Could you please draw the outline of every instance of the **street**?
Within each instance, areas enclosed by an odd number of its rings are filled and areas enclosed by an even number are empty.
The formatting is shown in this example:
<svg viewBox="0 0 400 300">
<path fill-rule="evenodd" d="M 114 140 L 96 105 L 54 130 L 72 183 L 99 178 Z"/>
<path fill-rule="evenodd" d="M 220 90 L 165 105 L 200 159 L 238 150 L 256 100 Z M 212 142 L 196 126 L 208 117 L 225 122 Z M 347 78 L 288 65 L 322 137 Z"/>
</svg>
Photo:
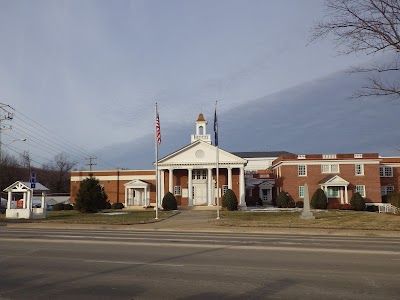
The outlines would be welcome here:
<svg viewBox="0 0 400 300">
<path fill-rule="evenodd" d="M 244 233 L 210 233 L 200 232 L 92 230 L 12 229 L 0 226 L 0 299 L 219 299 L 223 298 L 238 299 L 398 299 L 400 295 L 400 238 L 290 235 Z"/>
</svg>

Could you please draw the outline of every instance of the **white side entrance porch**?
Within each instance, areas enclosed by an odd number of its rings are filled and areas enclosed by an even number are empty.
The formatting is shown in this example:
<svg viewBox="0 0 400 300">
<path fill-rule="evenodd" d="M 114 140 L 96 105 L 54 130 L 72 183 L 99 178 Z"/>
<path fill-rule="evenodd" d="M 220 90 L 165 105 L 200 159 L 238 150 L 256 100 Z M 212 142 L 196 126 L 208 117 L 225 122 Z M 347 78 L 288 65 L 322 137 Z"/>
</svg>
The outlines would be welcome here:
<svg viewBox="0 0 400 300">
<path fill-rule="evenodd" d="M 132 206 L 145 206 L 145 207 L 150 205 L 150 184 L 141 180 L 136 179 L 134 180 L 129 182 L 125 184 L 124 183 L 125 189 L 125 207 Z"/>
<path fill-rule="evenodd" d="M 341 177 L 337 175 L 334 176 L 329 178 L 324 181 L 320 184 L 321 188 L 325 193 L 327 198 L 340 198 L 340 203 L 343 204 L 347 204 L 349 203 L 348 194 L 348 188 L 349 182 L 345 180 Z"/>
<path fill-rule="evenodd" d="M 18 181 L 3 190 L 8 193 L 7 207 L 6 214 L 6 218 L 23 219 L 40 219 L 46 217 L 46 207 L 45 202 L 46 194 L 49 189 L 39 183 L 35 183 L 35 188 L 30 188 L 31 184 L 28 182 L 24 182 Z M 37 208 L 32 206 L 32 198 L 35 191 L 37 192 L 41 192 L 41 207 Z M 22 195 L 22 203 L 21 207 L 12 204 L 13 197 L 13 193 L 21 193 Z"/>
</svg>

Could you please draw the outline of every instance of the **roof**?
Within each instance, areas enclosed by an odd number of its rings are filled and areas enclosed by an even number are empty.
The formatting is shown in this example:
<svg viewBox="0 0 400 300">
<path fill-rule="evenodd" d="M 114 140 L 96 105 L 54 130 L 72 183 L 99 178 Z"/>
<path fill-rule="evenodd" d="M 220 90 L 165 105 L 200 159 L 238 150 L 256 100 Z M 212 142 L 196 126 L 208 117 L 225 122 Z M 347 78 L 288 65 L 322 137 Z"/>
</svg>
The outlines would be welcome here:
<svg viewBox="0 0 400 300">
<path fill-rule="evenodd" d="M 35 183 L 35 188 L 31 188 L 31 184 L 32 183 L 28 182 L 17 181 L 2 191 L 8 192 L 9 191 L 15 191 L 20 192 L 27 189 L 35 191 L 48 191 L 49 189 L 43 185 L 39 183 L 40 182 Z"/>
<path fill-rule="evenodd" d="M 269 157 L 274 158 L 278 157 L 282 155 L 292 154 L 294 154 L 286 151 L 268 151 L 266 152 L 230 152 L 233 154 L 242 158 L 258 158 Z"/>
<path fill-rule="evenodd" d="M 204 116 L 201 112 L 198 117 L 197 121 L 205 121 L 205 120 Z"/>
</svg>

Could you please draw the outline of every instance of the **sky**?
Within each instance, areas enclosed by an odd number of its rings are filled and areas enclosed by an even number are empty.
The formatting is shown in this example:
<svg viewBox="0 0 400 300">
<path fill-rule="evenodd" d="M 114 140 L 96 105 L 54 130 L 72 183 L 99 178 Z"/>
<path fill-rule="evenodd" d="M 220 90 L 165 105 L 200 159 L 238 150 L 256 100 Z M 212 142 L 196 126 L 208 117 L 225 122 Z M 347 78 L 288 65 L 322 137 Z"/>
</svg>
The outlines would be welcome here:
<svg viewBox="0 0 400 300">
<path fill-rule="evenodd" d="M 224 0 L 180 1 L 174 0 L 116 1 L 40 0 L 34 1 L 0 0 L 0 102 L 14 107 L 15 118 L 9 123 L 14 128 L 3 133 L 2 141 L 15 151 L 29 151 L 36 164 L 44 163 L 59 151 L 64 151 L 80 164 L 84 163 L 84 158 L 94 154 L 98 157 L 98 169 L 120 166 L 134 168 L 143 166 L 141 153 L 150 150 L 132 147 L 139 143 L 151 147 L 154 137 L 154 106 L 158 102 L 163 140 L 161 153 L 165 155 L 190 141 L 187 133 L 193 133 L 193 122 L 201 111 L 211 119 L 216 99 L 221 120 L 232 112 L 238 111 L 236 123 L 252 116 L 245 113 L 248 106 L 262 98 L 266 116 L 269 103 L 275 106 L 280 96 L 300 86 L 306 87 L 345 70 L 351 66 L 367 62 L 372 58 L 362 55 L 337 56 L 337 50 L 329 39 L 309 44 L 310 30 L 314 22 L 324 16 L 323 0 L 274 0 L 268 1 Z M 234 135 L 225 143 L 236 151 L 251 151 L 265 148 L 264 144 L 241 144 L 243 148 L 236 150 L 235 141 L 243 138 Z M 266 135 L 261 139 L 269 141 L 268 146 L 274 150 L 292 150 L 279 148 L 290 144 L 274 143 L 279 137 Z M 258 136 L 264 125 L 260 122 L 254 136 L 254 141 L 261 140 Z M 314 150 L 296 145 L 295 149 Z M 322 95 L 309 94 L 311 100 Z M 26 142 L 13 141 L 20 138 L 27 138 Z"/>
</svg>

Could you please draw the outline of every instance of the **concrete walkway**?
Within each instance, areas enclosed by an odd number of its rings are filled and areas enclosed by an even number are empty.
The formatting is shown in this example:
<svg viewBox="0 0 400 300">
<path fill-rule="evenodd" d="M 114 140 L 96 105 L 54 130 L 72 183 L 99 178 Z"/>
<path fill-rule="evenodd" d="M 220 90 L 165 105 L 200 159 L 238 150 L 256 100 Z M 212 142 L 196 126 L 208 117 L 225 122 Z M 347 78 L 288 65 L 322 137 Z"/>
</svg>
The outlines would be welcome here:
<svg viewBox="0 0 400 300">
<path fill-rule="evenodd" d="M 215 213 L 213 216 L 213 211 L 191 211 L 183 210 L 178 214 L 167 219 L 144 224 L 126 225 L 113 225 L 91 224 L 73 224 L 51 223 L 0 223 L 9 228 L 26 228 L 49 229 L 106 230 L 134 230 L 165 231 L 220 232 L 253 233 L 275 234 L 322 235 L 349 236 L 371 236 L 394 237 L 400 238 L 400 231 L 366 230 L 327 229 L 307 228 L 285 228 L 263 227 L 246 227 L 220 226 L 214 223 L 212 225 L 208 220 L 215 220 Z"/>
</svg>

